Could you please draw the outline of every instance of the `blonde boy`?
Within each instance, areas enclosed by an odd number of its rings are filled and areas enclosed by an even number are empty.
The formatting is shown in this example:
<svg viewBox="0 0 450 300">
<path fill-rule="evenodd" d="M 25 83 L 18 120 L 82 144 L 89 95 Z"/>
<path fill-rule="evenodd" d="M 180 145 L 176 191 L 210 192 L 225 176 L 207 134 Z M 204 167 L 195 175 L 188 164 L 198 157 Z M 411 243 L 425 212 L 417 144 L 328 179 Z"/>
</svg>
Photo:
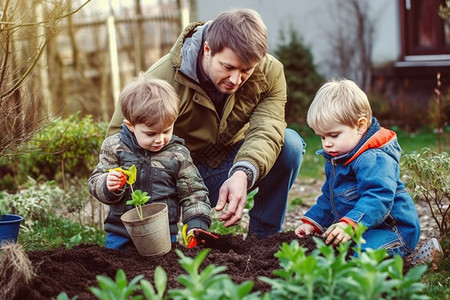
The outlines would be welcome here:
<svg viewBox="0 0 450 300">
<path fill-rule="evenodd" d="M 311 234 L 325 234 L 327 244 L 337 245 L 350 239 L 343 229 L 350 225 L 354 227 L 360 222 L 368 228 L 363 236 L 366 241 L 362 246 L 363 250 L 368 249 L 386 248 L 390 255 L 399 254 L 403 256 L 411 254 L 416 246 L 420 235 L 420 226 L 418 216 L 413 201 L 399 177 L 400 173 L 399 164 L 401 149 L 394 132 L 380 126 L 373 116 L 367 96 L 352 80 L 330 80 L 319 89 L 308 111 L 307 118 L 308 124 L 321 139 L 323 149 L 317 152 L 323 155 L 326 160 L 325 168 L 326 180 L 322 188 L 322 194 L 301 219 L 303 223 L 295 231 L 299 237 Z"/>
</svg>

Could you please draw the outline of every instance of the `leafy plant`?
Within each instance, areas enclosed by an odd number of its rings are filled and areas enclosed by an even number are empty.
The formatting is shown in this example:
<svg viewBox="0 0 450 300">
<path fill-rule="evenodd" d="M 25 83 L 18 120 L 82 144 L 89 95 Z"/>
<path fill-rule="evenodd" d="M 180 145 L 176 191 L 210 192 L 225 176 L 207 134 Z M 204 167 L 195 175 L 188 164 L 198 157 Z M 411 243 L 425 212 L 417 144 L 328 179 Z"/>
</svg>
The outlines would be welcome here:
<svg viewBox="0 0 450 300">
<path fill-rule="evenodd" d="M 11 160 L 0 159 L 0 166 L 4 164 L 5 173 L 13 173 L 16 183 L 26 180 L 25 174 L 39 180 L 55 180 L 64 187 L 66 186 L 66 179 L 72 177 L 88 178 L 97 163 L 100 147 L 105 135 L 107 124 L 106 122 L 95 122 L 90 114 L 81 118 L 79 112 L 66 118 L 57 118 L 48 124 L 33 136 L 33 138 L 26 144 L 20 156 L 11 157 Z"/>
<path fill-rule="evenodd" d="M 89 289 L 98 299 L 107 300 L 115 300 L 142 299 L 142 296 L 135 296 L 131 297 L 135 291 L 139 289 L 138 282 L 145 276 L 141 275 L 137 276 L 128 283 L 125 273 L 122 269 L 119 269 L 116 274 L 115 281 L 107 276 L 100 275 L 96 276 L 100 288 L 94 287 L 90 287 Z"/>
<path fill-rule="evenodd" d="M 415 201 L 426 201 L 430 210 L 432 218 L 434 219 L 438 227 L 441 237 L 450 229 L 450 208 L 449 204 L 450 194 L 450 174 L 448 171 L 450 168 L 450 158 L 447 152 L 439 153 L 433 151 L 428 148 L 424 148 L 421 153 L 404 155 L 403 164 L 405 174 L 408 178 L 406 183 L 408 187 L 412 189 Z"/>
<path fill-rule="evenodd" d="M 365 229 L 362 225 L 358 227 L 352 241 L 356 243 L 355 255 L 347 259 L 350 242 L 340 244 L 336 250 L 331 245 L 327 245 L 320 239 L 314 237 L 317 247 L 310 255 L 306 255 L 306 249 L 300 246 L 296 239 L 289 244 L 283 243 L 280 250 L 274 255 L 279 258 L 282 269 L 273 272 L 281 278 L 272 279 L 267 277 L 259 277 L 261 281 L 271 284 L 272 288 L 268 299 L 341 299 L 345 298 L 350 299 L 430 299 L 426 296 L 421 294 L 425 285 L 419 282 L 421 276 L 427 268 L 425 265 L 413 267 L 406 275 L 403 275 L 403 261 L 401 257 L 387 258 L 387 249 L 368 250 L 363 252 L 359 249 L 363 241 L 362 234 Z"/>
<path fill-rule="evenodd" d="M 176 252 L 180 258 L 179 262 L 182 267 L 187 273 L 187 275 L 181 275 L 177 277 L 177 281 L 183 285 L 186 289 L 173 289 L 168 291 L 168 297 L 175 300 L 190 299 L 206 300 L 213 299 L 258 299 L 256 293 L 250 294 L 251 289 L 253 288 L 254 282 L 250 281 L 246 281 L 238 285 L 235 284 L 227 274 L 220 274 L 227 269 L 225 266 L 216 266 L 213 264 L 208 265 L 200 272 L 200 267 L 207 254 L 211 251 L 208 248 L 202 251 L 194 258 L 186 257 L 178 248 Z"/>
<path fill-rule="evenodd" d="M 144 279 L 140 280 L 140 285 L 143 293 L 147 300 L 148 299 L 157 300 L 161 300 L 165 299 L 164 294 L 166 290 L 167 284 L 167 274 L 161 266 L 157 266 L 155 270 L 154 275 L 154 280 L 156 291 L 155 290 L 150 282 Z"/>
<path fill-rule="evenodd" d="M 124 179 L 126 176 L 126 181 L 130 186 L 132 192 L 131 194 L 132 200 L 129 200 L 125 203 L 128 205 L 134 205 L 136 208 L 139 216 L 142 221 L 143 217 L 142 207 L 150 198 L 147 192 L 143 192 L 140 190 L 133 190 L 133 185 L 136 180 L 137 174 L 137 170 L 134 164 L 127 170 L 120 167 L 108 170 L 111 171 L 118 171 L 123 173 Z"/>
</svg>

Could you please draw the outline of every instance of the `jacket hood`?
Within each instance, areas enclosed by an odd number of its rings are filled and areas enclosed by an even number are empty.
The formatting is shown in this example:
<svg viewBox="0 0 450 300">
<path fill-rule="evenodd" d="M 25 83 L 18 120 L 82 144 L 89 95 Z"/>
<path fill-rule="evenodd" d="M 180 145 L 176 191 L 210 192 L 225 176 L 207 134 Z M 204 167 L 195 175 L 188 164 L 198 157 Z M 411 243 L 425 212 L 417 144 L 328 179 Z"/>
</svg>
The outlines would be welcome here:
<svg viewBox="0 0 450 300">
<path fill-rule="evenodd" d="M 122 123 L 120 133 L 120 137 L 124 144 L 126 144 L 130 149 L 133 153 L 140 153 L 144 155 L 146 151 L 147 152 L 150 152 L 139 145 L 135 136 L 126 126 L 127 125 L 123 124 Z M 172 137 L 168 144 L 166 145 L 160 150 L 157 152 L 166 150 L 169 147 L 176 143 L 183 145 L 184 145 L 184 140 L 175 135 L 172 135 Z"/>
<path fill-rule="evenodd" d="M 197 69 L 196 71 L 198 57 L 201 52 L 201 48 L 208 28 L 211 22 L 211 21 L 206 23 L 200 22 L 192 23 L 185 28 L 173 46 L 170 51 L 174 67 L 178 68 L 181 72 L 195 81 L 198 82 L 197 73 Z"/>
<path fill-rule="evenodd" d="M 350 152 L 341 156 L 333 158 L 333 157 L 322 150 L 317 151 L 321 154 L 328 160 L 334 159 L 335 162 L 345 162 L 345 165 L 347 165 L 353 161 L 363 153 L 367 150 L 376 148 L 383 151 L 389 155 L 398 163 L 401 157 L 401 149 L 399 145 L 398 145 L 396 133 L 391 130 L 381 127 L 377 119 L 373 117 L 371 125 L 361 140 L 355 148 Z M 393 147 L 389 147 L 390 144 Z"/>
</svg>

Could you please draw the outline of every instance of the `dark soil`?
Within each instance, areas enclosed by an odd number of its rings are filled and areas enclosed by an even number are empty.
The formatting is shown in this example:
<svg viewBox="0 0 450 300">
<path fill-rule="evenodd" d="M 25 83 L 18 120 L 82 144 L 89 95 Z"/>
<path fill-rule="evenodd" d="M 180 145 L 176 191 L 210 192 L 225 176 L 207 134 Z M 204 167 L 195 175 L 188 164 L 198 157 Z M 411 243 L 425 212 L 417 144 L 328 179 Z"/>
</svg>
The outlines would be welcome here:
<svg viewBox="0 0 450 300">
<path fill-rule="evenodd" d="M 177 276 L 185 273 L 178 262 L 179 258 L 174 249 L 180 249 L 186 256 L 195 257 L 205 246 L 188 249 L 183 245 L 175 244 L 170 252 L 160 257 L 145 257 L 140 255 L 135 248 L 128 248 L 124 251 L 107 249 L 97 245 L 84 244 L 70 249 L 63 249 L 48 251 L 40 251 L 26 252 L 36 272 L 36 277 L 16 294 L 15 299 L 49 299 L 56 298 L 59 293 L 66 292 L 70 298 L 78 294 L 78 300 L 96 299 L 88 289 L 91 285 L 98 287 L 96 275 L 105 275 L 114 279 L 118 269 L 123 269 L 129 282 L 138 275 L 143 274 L 147 280 L 153 282 L 153 274 L 156 266 L 162 266 L 168 275 L 168 289 L 183 287 L 176 280 Z M 211 250 L 204 261 L 202 267 L 211 264 L 228 267 L 225 273 L 229 274 L 235 283 L 240 283 L 246 280 L 251 280 L 255 282 L 253 291 L 266 292 L 271 287 L 257 279 L 261 276 L 275 278 L 273 271 L 280 268 L 279 260 L 273 256 L 279 249 L 283 241 L 289 243 L 293 240 L 297 239 L 293 231 L 278 233 L 264 241 L 251 237 L 244 239 L 242 235 L 219 235 L 219 239 L 207 245 Z M 308 253 L 315 248 L 315 243 L 310 236 L 299 240 L 300 245 L 308 249 Z"/>
</svg>

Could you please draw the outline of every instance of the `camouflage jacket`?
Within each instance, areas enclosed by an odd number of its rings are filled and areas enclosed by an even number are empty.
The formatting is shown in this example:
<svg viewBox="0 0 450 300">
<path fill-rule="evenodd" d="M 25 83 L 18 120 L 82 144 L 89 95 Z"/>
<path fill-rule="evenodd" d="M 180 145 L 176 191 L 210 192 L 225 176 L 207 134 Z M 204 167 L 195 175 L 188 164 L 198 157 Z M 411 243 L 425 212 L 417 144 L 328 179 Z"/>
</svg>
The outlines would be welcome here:
<svg viewBox="0 0 450 300">
<path fill-rule="evenodd" d="M 193 163 L 189 150 L 184 145 L 184 141 L 174 135 L 170 143 L 158 152 L 151 152 L 139 147 L 134 135 L 123 125 L 120 132 L 105 139 L 101 148 L 99 163 L 88 181 L 89 192 L 98 200 L 110 206 L 110 210 L 104 225 L 105 231 L 129 236 L 119 217 L 124 213 L 134 207 L 131 205 L 125 203 L 131 199 L 131 190 L 129 185 L 125 184 L 121 189 L 111 192 L 107 190 L 106 181 L 109 169 L 120 167 L 127 169 L 133 165 L 137 167 L 137 178 L 133 186 L 134 190 L 139 189 L 143 192 L 147 192 L 151 197 L 148 203 L 153 202 L 162 202 L 168 205 L 170 229 L 172 235 L 178 232 L 178 224 L 181 215 L 184 224 L 188 224 L 188 228 L 201 228 L 207 230 L 211 222 L 210 215 L 211 206 L 208 197 L 208 191 L 197 169 Z"/>
</svg>

